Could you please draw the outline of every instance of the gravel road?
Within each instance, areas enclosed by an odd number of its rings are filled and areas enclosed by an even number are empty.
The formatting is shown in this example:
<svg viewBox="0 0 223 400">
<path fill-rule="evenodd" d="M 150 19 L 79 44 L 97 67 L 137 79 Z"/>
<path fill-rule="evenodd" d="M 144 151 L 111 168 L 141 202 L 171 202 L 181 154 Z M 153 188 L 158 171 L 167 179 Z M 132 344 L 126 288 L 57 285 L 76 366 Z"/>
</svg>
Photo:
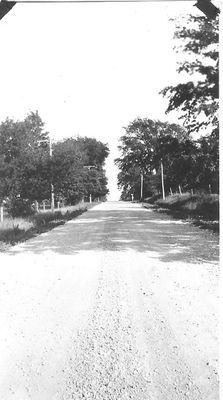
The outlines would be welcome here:
<svg viewBox="0 0 223 400">
<path fill-rule="evenodd" d="M 120 202 L 107 202 L 97 206 L 76 219 L 15 247 L 0 256 L 0 308 L 1 312 L 0 353 L 0 400 L 6 400 L 160 400 L 218 400 L 218 243 L 217 236 L 187 223 L 153 211 L 136 204 Z"/>
</svg>

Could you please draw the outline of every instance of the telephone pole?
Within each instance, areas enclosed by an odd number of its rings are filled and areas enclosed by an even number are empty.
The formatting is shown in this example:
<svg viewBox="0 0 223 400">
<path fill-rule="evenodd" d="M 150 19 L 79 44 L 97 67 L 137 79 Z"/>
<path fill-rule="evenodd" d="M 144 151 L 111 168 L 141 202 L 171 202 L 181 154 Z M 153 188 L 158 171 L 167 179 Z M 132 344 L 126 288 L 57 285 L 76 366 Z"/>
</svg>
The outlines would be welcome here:
<svg viewBox="0 0 223 400">
<path fill-rule="evenodd" d="M 51 211 L 54 212 L 55 206 L 54 191 L 54 185 L 52 183 L 52 175 L 51 178 L 51 185 L 50 183 L 51 191 Z M 52 158 L 52 141 L 50 137 L 49 140 L 49 146 L 50 154 L 50 158 Z"/>
<path fill-rule="evenodd" d="M 141 191 L 140 198 L 142 202 L 143 200 L 143 190 L 144 178 L 143 171 L 141 171 Z"/>
<path fill-rule="evenodd" d="M 162 196 L 164 200 L 165 198 L 165 194 L 164 179 L 163 166 L 163 162 L 161 158 L 161 177 L 162 191 Z"/>
</svg>

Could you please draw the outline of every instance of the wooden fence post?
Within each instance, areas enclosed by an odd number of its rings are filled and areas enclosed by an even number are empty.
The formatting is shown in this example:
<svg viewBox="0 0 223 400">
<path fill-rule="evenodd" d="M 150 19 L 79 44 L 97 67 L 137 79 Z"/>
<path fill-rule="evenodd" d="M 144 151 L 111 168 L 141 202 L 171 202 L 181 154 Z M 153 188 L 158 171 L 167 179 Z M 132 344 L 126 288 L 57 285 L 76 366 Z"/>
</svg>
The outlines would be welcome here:
<svg viewBox="0 0 223 400">
<path fill-rule="evenodd" d="M 4 211 L 3 204 L 1 204 L 0 209 L 0 222 L 3 222 L 4 218 Z"/>
<path fill-rule="evenodd" d="M 38 212 L 39 210 L 39 206 L 38 201 L 35 200 L 35 211 Z"/>
</svg>

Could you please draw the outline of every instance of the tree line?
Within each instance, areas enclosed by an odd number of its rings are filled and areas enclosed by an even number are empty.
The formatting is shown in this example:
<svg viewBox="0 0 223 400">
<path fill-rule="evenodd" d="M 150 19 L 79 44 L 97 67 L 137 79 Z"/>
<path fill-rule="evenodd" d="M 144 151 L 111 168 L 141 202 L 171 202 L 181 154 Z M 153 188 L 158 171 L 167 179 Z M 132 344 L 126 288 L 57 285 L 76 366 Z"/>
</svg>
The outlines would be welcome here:
<svg viewBox="0 0 223 400">
<path fill-rule="evenodd" d="M 219 125 L 218 114 L 219 92 L 219 64 L 218 41 L 219 32 L 218 17 L 209 21 L 206 17 L 186 16 L 177 21 L 174 38 L 177 42 L 176 51 L 186 55 L 186 61 L 180 62 L 177 72 L 184 74 L 183 82 L 175 86 L 169 86 L 163 89 L 160 93 L 169 100 L 166 112 L 178 111 L 183 123 L 182 126 L 147 118 L 137 118 L 125 128 L 125 134 L 121 137 L 119 149 L 122 155 L 115 162 L 119 167 L 118 184 L 122 192 L 122 199 L 131 199 L 132 194 L 136 200 L 142 198 L 142 178 L 143 180 L 143 196 L 148 197 L 161 193 L 162 173 L 166 193 L 185 190 L 219 193 Z M 199 138 L 195 139 L 195 133 L 199 134 Z"/>
<path fill-rule="evenodd" d="M 96 198 L 103 198 L 108 192 L 107 183 L 107 179 L 105 175 L 104 164 L 109 152 L 107 145 L 93 138 L 83 137 L 74 137 L 62 140 L 50 145 L 50 140 L 49 133 L 45 131 L 43 122 L 37 112 L 30 112 L 23 121 L 15 121 L 8 118 L 0 124 L 0 198 L 1 202 L 6 201 L 11 204 L 17 204 L 24 205 L 25 208 L 29 208 L 34 201 L 50 200 L 51 192 L 53 187 L 56 202 L 62 202 L 66 204 L 75 204 L 85 198 L 89 198 L 90 194 L 93 201 Z"/>
</svg>

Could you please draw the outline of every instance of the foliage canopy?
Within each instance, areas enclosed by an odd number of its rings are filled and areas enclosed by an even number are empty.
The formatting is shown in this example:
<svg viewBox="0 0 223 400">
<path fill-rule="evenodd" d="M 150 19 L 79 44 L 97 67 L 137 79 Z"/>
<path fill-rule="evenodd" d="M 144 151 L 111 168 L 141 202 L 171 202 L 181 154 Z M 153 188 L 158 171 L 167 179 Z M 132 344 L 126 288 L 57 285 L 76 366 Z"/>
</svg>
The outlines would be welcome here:
<svg viewBox="0 0 223 400">
<path fill-rule="evenodd" d="M 164 167 L 165 186 L 167 192 L 171 191 L 177 191 L 180 184 L 182 190 L 198 189 L 196 190 L 208 191 L 210 186 L 214 192 L 218 192 L 218 160 L 217 153 L 218 145 L 214 134 L 194 140 L 182 126 L 165 122 L 137 118 L 125 128 L 125 134 L 120 138 L 121 143 L 119 149 L 121 153 L 120 157 L 115 160 L 120 169 L 118 176 L 118 184 L 122 192 L 122 199 L 131 199 L 131 194 L 133 194 L 135 199 L 140 199 L 140 176 L 143 172 L 144 178 L 144 197 L 149 197 L 161 193 L 161 160 Z"/>
<path fill-rule="evenodd" d="M 210 20 L 203 16 L 191 16 L 183 17 L 176 22 L 176 29 L 174 37 L 179 43 L 175 48 L 175 51 L 185 53 L 187 60 L 179 63 L 178 72 L 191 77 L 191 79 L 184 83 L 180 83 L 175 86 L 169 86 L 163 89 L 161 93 L 168 98 L 169 102 L 167 110 L 167 113 L 173 110 L 179 110 L 184 121 L 185 126 L 189 128 L 190 132 L 199 131 L 202 126 L 208 128 L 209 133 L 218 128 L 218 109 L 219 87 L 219 54 L 218 50 L 219 32 L 219 25 L 218 18 Z"/>
<path fill-rule="evenodd" d="M 7 119 L 0 124 L 0 200 L 9 199 L 14 208 L 18 202 L 17 208 L 26 211 L 26 205 L 38 201 L 50 199 L 51 184 L 53 184 L 57 201 L 64 200 L 62 201 L 73 205 L 85 196 L 89 198 L 90 193 L 92 195 L 92 199 L 105 196 L 108 192 L 107 185 L 107 181 L 103 167 L 105 160 L 109 153 L 108 146 L 92 138 L 84 137 L 70 138 L 54 144 L 52 158 L 50 154 L 49 134 L 44 129 L 44 124 L 39 116 L 38 112 L 30 112 L 23 121 L 15 121 L 11 119 Z"/>
</svg>

